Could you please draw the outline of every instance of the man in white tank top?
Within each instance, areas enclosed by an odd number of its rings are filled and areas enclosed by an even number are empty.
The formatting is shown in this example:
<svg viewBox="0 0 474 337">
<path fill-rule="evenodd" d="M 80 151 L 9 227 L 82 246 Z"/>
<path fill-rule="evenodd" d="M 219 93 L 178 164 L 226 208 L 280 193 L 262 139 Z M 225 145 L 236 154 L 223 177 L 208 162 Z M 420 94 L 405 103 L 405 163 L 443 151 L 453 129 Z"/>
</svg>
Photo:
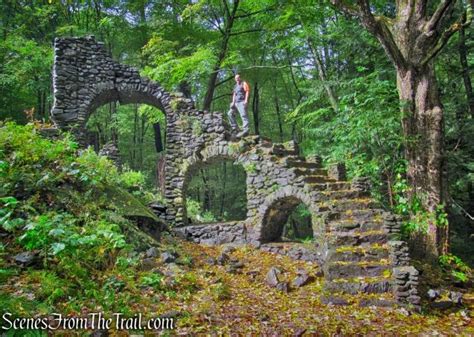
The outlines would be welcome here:
<svg viewBox="0 0 474 337">
<path fill-rule="evenodd" d="M 235 114 L 238 111 L 242 120 L 242 131 L 235 136 L 239 137 L 243 137 L 249 135 L 249 121 L 247 111 L 248 101 L 250 93 L 250 88 L 247 82 L 241 80 L 240 75 L 236 73 L 235 78 L 236 85 L 233 90 L 233 95 L 232 102 L 230 105 L 230 109 L 228 112 L 228 116 L 231 127 L 233 133 L 237 132 L 238 126 L 236 121 Z"/>
</svg>

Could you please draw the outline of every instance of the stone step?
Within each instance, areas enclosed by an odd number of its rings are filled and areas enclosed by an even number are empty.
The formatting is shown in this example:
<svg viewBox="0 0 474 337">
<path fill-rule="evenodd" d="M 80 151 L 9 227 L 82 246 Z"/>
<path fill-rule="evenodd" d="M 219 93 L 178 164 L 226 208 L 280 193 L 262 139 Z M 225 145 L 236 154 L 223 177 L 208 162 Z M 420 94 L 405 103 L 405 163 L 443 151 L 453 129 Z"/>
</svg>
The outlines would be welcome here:
<svg viewBox="0 0 474 337">
<path fill-rule="evenodd" d="M 385 230 L 385 226 L 384 222 L 380 221 L 364 221 L 342 220 L 329 222 L 328 226 L 331 231 L 359 233 L 370 231 L 376 231 Z"/>
<path fill-rule="evenodd" d="M 332 261 L 351 262 L 376 262 L 382 260 L 389 260 L 390 253 L 388 247 L 366 247 L 366 250 L 357 249 L 353 250 L 343 250 L 337 249 L 329 253 L 327 260 L 328 262 Z"/>
<path fill-rule="evenodd" d="M 344 279 L 338 282 L 338 280 L 328 281 L 324 283 L 324 289 L 331 292 L 343 292 L 347 294 L 354 295 L 362 293 L 371 294 L 391 292 L 392 288 L 391 283 L 389 279 L 380 278 L 371 280 L 370 278 L 365 279 L 361 278 L 361 280 L 354 280 L 348 281 Z"/>
<path fill-rule="evenodd" d="M 375 208 L 379 206 L 379 203 L 372 199 L 368 198 L 362 198 L 358 199 L 354 199 L 342 200 L 332 201 L 332 209 L 335 210 L 339 211 L 358 210 L 362 210 Z"/>
<path fill-rule="evenodd" d="M 287 162 L 287 166 L 290 167 L 300 168 L 313 169 L 317 169 L 321 168 L 321 165 L 317 163 L 304 161 L 305 160 L 296 160 L 296 158 L 294 159 L 288 159 Z"/>
<path fill-rule="evenodd" d="M 370 195 L 370 193 L 366 192 L 348 189 L 349 190 L 347 190 L 326 191 L 322 193 L 329 198 L 327 199 L 350 199 L 361 198 L 366 197 Z"/>
<path fill-rule="evenodd" d="M 388 234 L 384 231 L 371 231 L 362 233 L 334 232 L 328 234 L 327 239 L 328 245 L 329 247 L 350 246 L 355 246 L 365 244 L 384 244 L 388 242 Z"/>
<path fill-rule="evenodd" d="M 294 171 L 297 176 L 308 176 L 313 175 L 326 176 L 327 178 L 328 171 L 327 173 L 327 169 L 319 168 L 298 168 L 294 169 Z"/>
<path fill-rule="evenodd" d="M 328 263 L 323 267 L 326 279 L 331 280 L 344 278 L 348 279 L 361 276 L 366 277 L 373 277 L 382 276 L 388 272 L 390 276 L 392 266 L 385 264 L 374 263 L 368 264 L 353 263 L 343 264 L 332 262 L 333 263 Z"/>
<path fill-rule="evenodd" d="M 308 186 L 312 189 L 318 191 L 329 191 L 346 190 L 350 189 L 351 185 L 349 182 L 322 182 L 324 183 L 318 182 L 320 183 L 307 183 Z"/>
<path fill-rule="evenodd" d="M 298 149 L 295 147 L 291 148 L 287 148 L 282 144 L 273 144 L 273 146 L 271 150 L 272 154 L 282 157 L 283 156 L 294 156 L 298 155 Z"/>
<path fill-rule="evenodd" d="M 337 219 L 343 220 L 366 221 L 368 221 L 379 218 L 383 218 L 383 216 L 386 212 L 382 209 L 378 208 L 372 208 L 368 209 L 350 210 L 340 212 L 338 217 L 336 216 Z"/>
<path fill-rule="evenodd" d="M 321 175 L 313 174 L 311 175 L 305 176 L 302 180 L 306 183 L 312 184 L 310 183 L 329 183 L 336 182 L 334 179 L 330 178 L 326 175 Z"/>
</svg>

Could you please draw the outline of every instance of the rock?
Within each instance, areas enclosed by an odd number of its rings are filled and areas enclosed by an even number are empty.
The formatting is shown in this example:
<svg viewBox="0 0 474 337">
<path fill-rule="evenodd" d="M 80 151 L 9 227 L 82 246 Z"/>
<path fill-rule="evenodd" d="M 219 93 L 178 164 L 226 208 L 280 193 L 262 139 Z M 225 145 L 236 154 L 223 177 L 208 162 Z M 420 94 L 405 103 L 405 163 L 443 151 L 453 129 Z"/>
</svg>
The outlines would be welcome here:
<svg viewBox="0 0 474 337">
<path fill-rule="evenodd" d="M 165 276 L 173 277 L 180 272 L 181 272 L 181 270 L 177 264 L 173 263 L 169 263 L 164 267 L 163 271 L 162 271 Z"/>
<path fill-rule="evenodd" d="M 257 276 L 260 272 L 257 270 L 252 270 L 247 272 L 246 271 L 246 275 L 248 275 L 251 280 L 255 280 Z"/>
<path fill-rule="evenodd" d="M 144 258 L 141 263 L 140 268 L 141 270 L 146 271 L 151 270 L 156 267 L 156 265 L 157 263 L 155 258 Z"/>
<path fill-rule="evenodd" d="M 440 291 L 438 290 L 433 289 L 429 289 L 427 293 L 428 299 L 431 301 L 433 301 L 440 297 Z"/>
<path fill-rule="evenodd" d="M 217 263 L 216 259 L 212 257 L 207 257 L 209 258 L 206 258 L 204 262 L 207 264 L 212 266 L 217 264 Z"/>
<path fill-rule="evenodd" d="M 238 261 L 231 261 L 230 265 L 234 267 L 235 268 L 240 269 L 244 267 L 244 263 L 240 261 L 236 260 Z"/>
<path fill-rule="evenodd" d="M 449 297 L 453 304 L 458 305 L 462 305 L 462 300 L 463 294 L 459 292 L 451 291 L 450 290 Z"/>
<path fill-rule="evenodd" d="M 439 302 L 434 302 L 430 304 L 432 308 L 438 309 L 441 310 L 445 310 L 451 308 L 453 305 L 454 304 L 450 301 L 437 301 Z"/>
<path fill-rule="evenodd" d="M 311 281 L 311 277 L 306 273 L 302 273 L 304 274 L 300 274 L 293 280 L 292 285 L 293 287 L 298 288 L 303 286 L 307 284 Z"/>
<path fill-rule="evenodd" d="M 326 304 L 336 305 L 343 306 L 349 305 L 349 303 L 343 298 L 338 297 L 331 295 L 327 296 L 322 296 L 320 297 L 321 303 Z"/>
<path fill-rule="evenodd" d="M 39 262 L 39 253 L 36 251 L 28 251 L 17 254 L 13 258 L 14 262 L 24 268 L 25 267 L 33 266 Z"/>
<path fill-rule="evenodd" d="M 158 249 L 156 247 L 152 247 L 148 249 L 145 254 L 147 258 L 148 257 L 151 258 L 155 258 L 157 257 L 159 252 L 158 253 Z"/>
<path fill-rule="evenodd" d="M 322 269 L 318 269 L 318 270 L 315 275 L 317 276 L 315 277 L 323 277 L 324 275 L 324 273 Z"/>
<path fill-rule="evenodd" d="M 289 287 L 287 282 L 280 282 L 276 285 L 276 289 L 277 289 L 282 292 L 287 293 L 289 292 Z"/>
<path fill-rule="evenodd" d="M 227 266 L 226 271 L 229 273 L 234 274 L 241 273 L 241 268 L 233 264 L 231 264 Z"/>
<path fill-rule="evenodd" d="M 271 267 L 267 274 L 266 275 L 265 282 L 271 287 L 276 287 L 280 282 L 278 275 L 282 274 L 281 273 L 281 271 L 275 267 Z"/>
<path fill-rule="evenodd" d="M 161 318 L 175 318 L 179 316 L 180 314 L 180 312 L 176 310 L 171 310 L 164 313 L 159 316 Z"/>
<path fill-rule="evenodd" d="M 232 253 L 237 249 L 233 246 L 231 245 L 227 245 L 223 248 L 222 253 L 225 254 L 230 254 Z"/>
<path fill-rule="evenodd" d="M 398 312 L 405 316 L 410 316 L 411 314 L 407 309 L 402 307 L 402 308 L 397 309 Z"/>
<path fill-rule="evenodd" d="M 362 307 L 368 307 L 372 306 L 381 307 L 391 307 L 395 305 L 395 302 L 387 300 L 374 298 L 374 299 L 369 298 L 367 299 L 363 299 L 359 302 L 359 306 Z"/>
<path fill-rule="evenodd" d="M 163 252 L 160 257 L 162 262 L 165 263 L 172 263 L 176 261 L 176 255 L 170 252 Z"/>
<path fill-rule="evenodd" d="M 299 337 L 303 336 L 303 335 L 306 331 L 306 329 L 302 328 L 301 329 L 297 329 L 293 335 L 291 336 L 295 337 Z"/>
<path fill-rule="evenodd" d="M 218 256 L 217 260 L 217 264 L 222 266 L 226 264 L 230 259 L 228 255 L 224 253 L 222 253 Z"/>
</svg>

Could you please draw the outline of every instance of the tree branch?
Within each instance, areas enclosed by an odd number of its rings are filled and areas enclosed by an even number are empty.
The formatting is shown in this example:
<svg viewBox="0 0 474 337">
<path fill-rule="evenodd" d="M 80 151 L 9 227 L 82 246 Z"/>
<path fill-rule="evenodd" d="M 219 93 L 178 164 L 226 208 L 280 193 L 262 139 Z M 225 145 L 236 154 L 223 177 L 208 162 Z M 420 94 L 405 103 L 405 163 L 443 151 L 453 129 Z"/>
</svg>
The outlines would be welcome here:
<svg viewBox="0 0 474 337">
<path fill-rule="evenodd" d="M 349 5 L 343 0 L 331 0 L 331 3 L 344 12 L 344 13 L 358 17 L 365 28 L 379 40 L 387 54 L 394 64 L 398 66 L 405 66 L 406 62 L 395 41 L 387 23 L 391 20 L 384 16 L 380 16 L 374 17 L 370 9 L 370 4 L 369 0 L 357 0 L 357 6 Z"/>
<path fill-rule="evenodd" d="M 351 16 L 355 16 L 359 17 L 360 16 L 360 12 L 358 8 L 355 6 L 347 4 L 344 0 L 331 0 L 330 2 L 337 8 L 344 13 Z"/>
<path fill-rule="evenodd" d="M 447 29 L 443 33 L 439 38 L 436 44 L 426 54 L 425 58 L 421 60 L 421 65 L 425 65 L 437 55 L 443 48 L 447 43 L 454 33 L 458 32 L 459 30 L 468 26 L 471 24 L 472 20 L 473 13 L 471 5 L 468 2 L 466 10 L 460 18 Z"/>
<path fill-rule="evenodd" d="M 236 14 L 235 19 L 245 18 L 258 14 L 265 12 L 266 12 L 273 9 L 273 7 L 269 7 L 253 12 L 237 15 Z"/>
<path fill-rule="evenodd" d="M 229 77 L 217 83 L 216 83 L 215 87 L 217 87 L 229 81 L 234 78 L 234 75 L 233 75 Z"/>
<path fill-rule="evenodd" d="M 222 0 L 227 18 L 230 18 L 231 16 L 229 8 L 227 2 L 227 0 Z"/>
<path fill-rule="evenodd" d="M 452 7 L 455 4 L 456 0 L 443 0 L 438 6 L 437 8 L 426 25 L 425 30 L 428 33 L 436 30 L 440 28 L 441 23 L 446 16 L 446 14 Z"/>
<path fill-rule="evenodd" d="M 259 32 L 263 31 L 263 29 L 259 28 L 255 29 L 251 29 L 237 32 L 233 32 L 228 35 L 232 36 L 239 35 L 248 33 Z"/>
</svg>

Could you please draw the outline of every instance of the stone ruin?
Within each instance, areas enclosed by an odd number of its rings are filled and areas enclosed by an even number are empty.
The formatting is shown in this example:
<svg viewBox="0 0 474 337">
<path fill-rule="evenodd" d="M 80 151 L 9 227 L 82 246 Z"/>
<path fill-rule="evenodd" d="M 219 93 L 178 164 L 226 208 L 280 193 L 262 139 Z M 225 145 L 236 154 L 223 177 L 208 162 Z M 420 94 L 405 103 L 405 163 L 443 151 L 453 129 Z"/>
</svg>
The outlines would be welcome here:
<svg viewBox="0 0 474 337">
<path fill-rule="evenodd" d="M 417 293 L 418 271 L 410 265 L 407 245 L 400 238 L 400 218 L 382 208 L 370 196 L 370 187 L 365 180 L 346 181 L 344 167 L 340 164 L 325 170 L 318 158 L 301 158 L 296 143 L 275 144 L 263 137 L 251 136 L 235 141 L 231 139 L 222 113 L 196 110 L 191 101 L 180 96 L 168 93 L 157 83 L 140 76 L 138 70 L 115 62 L 106 51 L 103 44 L 91 37 L 56 39 L 53 77 L 54 99 L 52 118 L 58 127 L 73 132 L 79 143 L 86 145 L 86 121 L 98 106 L 114 101 L 122 103 L 146 103 L 163 111 L 166 117 L 166 152 L 164 197 L 167 201 L 166 212 L 161 215 L 175 232 L 189 240 L 205 244 L 246 243 L 272 252 L 287 253 L 295 258 L 315 260 L 322 266 L 325 278 L 325 290 L 349 293 L 393 293 L 398 302 L 419 306 L 420 298 Z M 185 189 L 194 172 L 204 165 L 224 159 L 242 165 L 246 172 L 247 220 L 224 224 L 192 225 L 187 222 Z M 304 203 L 311 212 L 315 242 L 304 247 L 296 245 L 288 247 L 272 243 L 278 241 L 290 213 L 299 203 Z"/>
</svg>

